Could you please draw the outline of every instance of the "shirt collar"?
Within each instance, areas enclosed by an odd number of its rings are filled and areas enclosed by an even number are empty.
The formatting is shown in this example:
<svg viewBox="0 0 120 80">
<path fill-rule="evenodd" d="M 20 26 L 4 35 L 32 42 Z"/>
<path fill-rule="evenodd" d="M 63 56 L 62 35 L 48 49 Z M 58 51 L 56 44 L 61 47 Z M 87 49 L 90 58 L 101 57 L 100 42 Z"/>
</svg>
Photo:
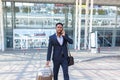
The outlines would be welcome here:
<svg viewBox="0 0 120 80">
<path fill-rule="evenodd" d="M 61 38 L 62 36 L 63 35 L 59 36 L 61 37 L 57 36 L 57 32 L 56 35 L 57 37 Z"/>
</svg>

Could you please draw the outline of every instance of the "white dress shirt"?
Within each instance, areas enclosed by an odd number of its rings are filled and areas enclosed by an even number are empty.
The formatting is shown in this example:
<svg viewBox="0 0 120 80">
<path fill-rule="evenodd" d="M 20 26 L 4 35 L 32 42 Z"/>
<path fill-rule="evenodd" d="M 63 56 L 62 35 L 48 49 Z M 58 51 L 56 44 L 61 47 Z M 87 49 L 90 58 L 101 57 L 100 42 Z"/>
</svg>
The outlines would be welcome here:
<svg viewBox="0 0 120 80">
<path fill-rule="evenodd" d="M 56 35 L 57 37 L 57 39 L 60 45 L 64 44 L 63 43 L 63 36 L 60 36 L 60 37 Z"/>
</svg>

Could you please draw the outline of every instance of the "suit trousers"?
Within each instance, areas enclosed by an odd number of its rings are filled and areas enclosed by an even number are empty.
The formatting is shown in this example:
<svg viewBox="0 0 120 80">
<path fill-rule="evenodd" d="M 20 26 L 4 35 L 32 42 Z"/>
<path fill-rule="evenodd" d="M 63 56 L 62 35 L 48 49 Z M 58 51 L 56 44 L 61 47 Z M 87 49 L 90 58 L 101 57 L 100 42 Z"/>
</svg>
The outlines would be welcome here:
<svg viewBox="0 0 120 80">
<path fill-rule="evenodd" d="M 68 67 L 68 63 L 67 59 L 62 58 L 61 60 L 53 60 L 53 70 L 54 76 L 54 80 L 58 80 L 58 76 L 60 65 L 62 67 L 64 78 L 64 80 L 69 80 Z"/>
</svg>

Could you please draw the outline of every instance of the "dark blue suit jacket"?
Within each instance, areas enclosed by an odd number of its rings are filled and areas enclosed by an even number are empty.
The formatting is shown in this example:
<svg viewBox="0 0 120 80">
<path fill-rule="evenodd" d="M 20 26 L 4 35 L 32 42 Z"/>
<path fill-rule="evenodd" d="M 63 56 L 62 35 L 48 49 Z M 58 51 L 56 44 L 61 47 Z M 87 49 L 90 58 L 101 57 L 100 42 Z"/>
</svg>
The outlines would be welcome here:
<svg viewBox="0 0 120 80">
<path fill-rule="evenodd" d="M 57 38 L 56 34 L 53 34 L 53 35 L 49 37 L 49 41 L 47 55 L 47 61 L 50 61 L 51 59 L 51 57 L 52 55 L 52 59 L 55 60 L 61 60 L 61 56 L 60 58 L 62 52 L 64 55 L 64 57 L 66 60 L 68 56 L 68 52 L 67 43 L 73 44 L 73 40 L 69 38 L 67 34 L 66 33 L 64 37 L 63 35 L 63 45 L 60 45 L 57 39 Z"/>
</svg>

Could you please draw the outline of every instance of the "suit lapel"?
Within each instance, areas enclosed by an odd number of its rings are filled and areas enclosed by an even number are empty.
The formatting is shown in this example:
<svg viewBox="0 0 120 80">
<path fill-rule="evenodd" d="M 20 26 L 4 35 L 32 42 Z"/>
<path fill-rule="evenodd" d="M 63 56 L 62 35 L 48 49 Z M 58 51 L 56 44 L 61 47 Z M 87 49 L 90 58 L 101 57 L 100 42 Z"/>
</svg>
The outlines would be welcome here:
<svg viewBox="0 0 120 80">
<path fill-rule="evenodd" d="M 55 33 L 54 35 L 55 43 L 58 45 L 60 45 L 57 39 L 57 37 Z"/>
</svg>

